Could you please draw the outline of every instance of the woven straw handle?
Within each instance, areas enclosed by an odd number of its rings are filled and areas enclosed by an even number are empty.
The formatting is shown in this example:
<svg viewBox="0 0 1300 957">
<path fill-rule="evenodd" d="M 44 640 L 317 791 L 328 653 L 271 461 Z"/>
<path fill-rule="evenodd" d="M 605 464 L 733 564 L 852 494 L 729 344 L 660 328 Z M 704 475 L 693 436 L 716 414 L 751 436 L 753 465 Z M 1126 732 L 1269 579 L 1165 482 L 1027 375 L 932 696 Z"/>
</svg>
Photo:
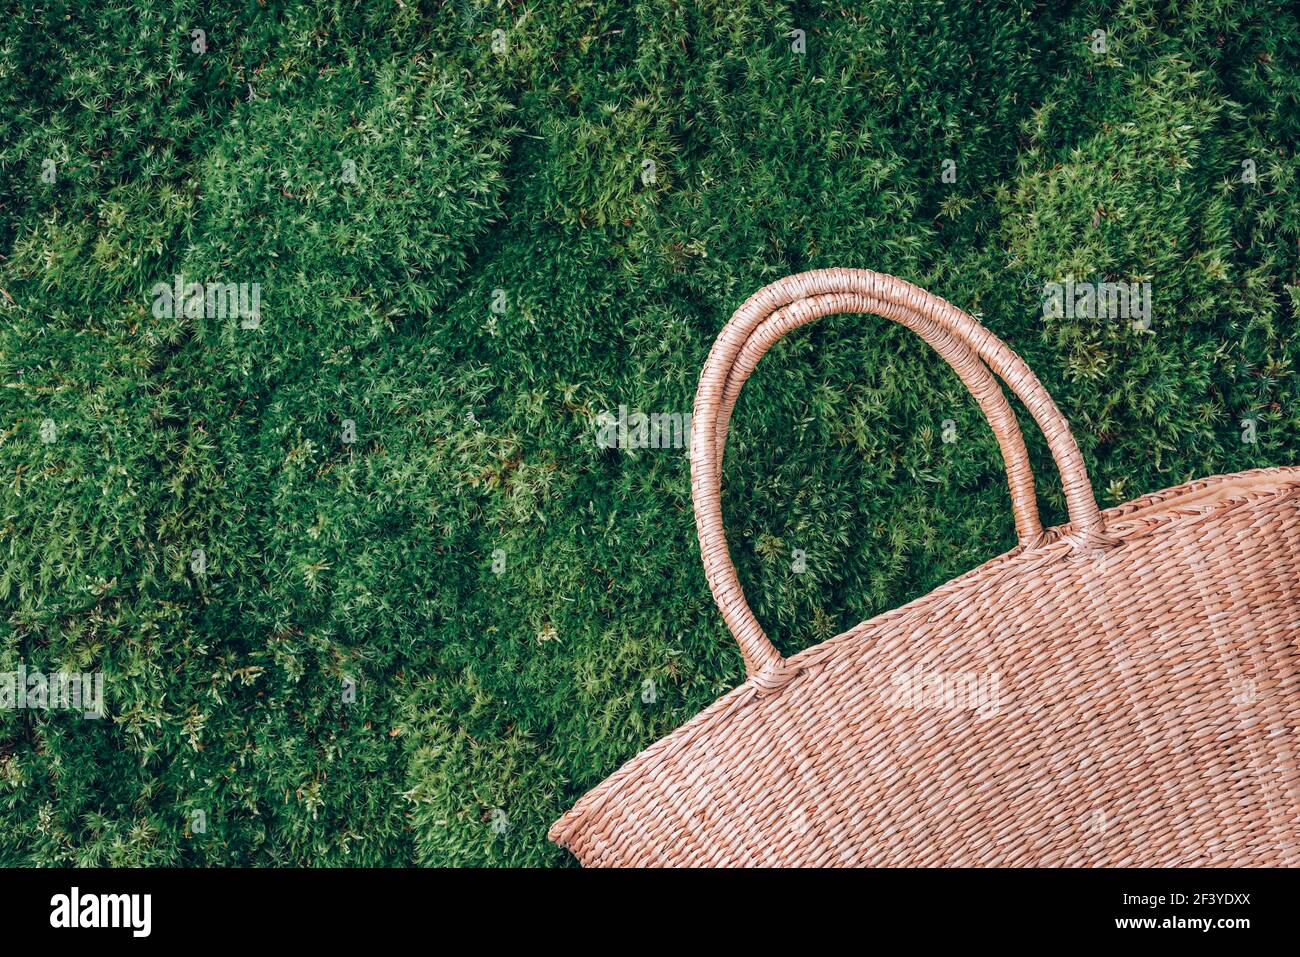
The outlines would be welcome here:
<svg viewBox="0 0 1300 957">
<path fill-rule="evenodd" d="M 971 317 L 940 298 L 900 279 L 867 270 L 831 269 L 798 274 L 773 283 L 751 296 L 733 315 L 716 340 L 701 375 L 692 422 L 692 492 L 703 561 L 711 591 L 741 649 L 749 676 L 781 671 L 783 662 L 748 606 L 731 561 L 722 524 L 720 479 L 727 427 L 741 387 L 763 354 L 785 333 L 820 316 L 843 312 L 870 313 L 895 321 L 916 331 L 952 365 L 979 403 L 994 430 L 1004 457 L 1020 543 L 1028 548 L 1040 543 L 1042 533 L 1028 459 L 1016 419 L 989 370 L 989 366 L 1019 397 L 1042 430 L 1061 475 L 1076 547 L 1094 547 L 1108 542 L 1081 455 L 1066 422 L 1050 396 L 1020 357 Z"/>
<path fill-rule="evenodd" d="M 915 332 L 950 364 L 975 398 L 992 426 L 1001 450 L 1006 470 L 1019 542 L 1023 547 L 1033 547 L 1041 542 L 1042 527 L 1037 504 L 1032 469 L 1018 422 L 997 380 L 966 342 L 948 333 L 934 321 L 905 311 L 896 321 Z M 788 332 L 821 316 L 839 313 L 874 314 L 889 307 L 881 301 L 850 292 L 813 297 L 777 310 L 753 331 L 738 355 L 728 375 L 718 419 L 715 454 L 720 475 L 725 455 L 725 441 L 731 416 L 743 385 L 764 354 Z"/>
</svg>

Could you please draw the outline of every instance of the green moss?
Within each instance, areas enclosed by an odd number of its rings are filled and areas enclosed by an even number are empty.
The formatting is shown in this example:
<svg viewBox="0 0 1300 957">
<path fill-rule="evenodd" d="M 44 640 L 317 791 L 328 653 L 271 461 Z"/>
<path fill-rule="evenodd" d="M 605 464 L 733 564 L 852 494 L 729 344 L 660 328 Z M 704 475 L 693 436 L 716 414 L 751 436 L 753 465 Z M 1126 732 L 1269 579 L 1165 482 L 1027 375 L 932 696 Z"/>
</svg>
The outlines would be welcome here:
<svg viewBox="0 0 1300 957">
<path fill-rule="evenodd" d="M 699 570 L 684 449 L 604 449 L 594 441 L 602 412 L 689 413 L 702 358 L 729 313 L 759 285 L 801 268 L 860 265 L 904 275 L 974 312 L 1027 359 L 1070 417 L 1105 505 L 1200 475 L 1295 461 L 1300 444 L 1295 367 L 1300 213 L 1295 186 L 1300 106 L 1297 18 L 1266 3 L 998 5 L 964 2 L 783 5 L 760 3 L 268 3 L 205 7 L 59 4 L 5 11 L 0 34 L 0 667 L 103 671 L 108 718 L 0 710 L 0 864 L 566 864 L 544 832 L 581 793 L 739 682 L 742 669 Z M 782 650 L 793 651 L 924 593 L 1015 541 L 996 443 L 955 376 L 909 334 L 871 317 L 839 316 L 796 333 L 765 359 L 735 413 L 723 494 L 734 555 L 754 608 Z M 1152 283 L 1151 329 L 1117 319 L 1044 317 L 1043 285 L 1064 278 Z M 193 283 L 259 283 L 259 321 L 155 309 L 155 285 L 179 276 Z M 1062 497 L 1040 438 L 1029 436 L 1046 515 L 1063 518 Z"/>
</svg>

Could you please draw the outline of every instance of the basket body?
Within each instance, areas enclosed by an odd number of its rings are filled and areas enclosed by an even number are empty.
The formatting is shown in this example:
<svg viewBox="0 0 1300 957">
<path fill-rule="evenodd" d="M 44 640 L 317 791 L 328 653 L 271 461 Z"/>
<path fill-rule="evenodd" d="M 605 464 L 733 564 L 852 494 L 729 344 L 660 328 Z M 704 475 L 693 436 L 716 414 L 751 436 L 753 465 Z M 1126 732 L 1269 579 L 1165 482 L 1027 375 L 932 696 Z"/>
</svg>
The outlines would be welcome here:
<svg viewBox="0 0 1300 957">
<path fill-rule="evenodd" d="M 1296 866 L 1300 856 L 1300 467 L 1210 478 L 1151 495 L 1103 513 L 1118 544 L 1095 561 L 1080 561 L 1064 541 L 1069 525 L 1049 530 L 1041 548 L 1008 552 L 927 595 L 789 659 L 793 676 L 781 690 L 764 695 L 752 678 L 666 738 L 636 756 L 556 823 L 550 835 L 587 865 L 926 866 Z"/>
</svg>

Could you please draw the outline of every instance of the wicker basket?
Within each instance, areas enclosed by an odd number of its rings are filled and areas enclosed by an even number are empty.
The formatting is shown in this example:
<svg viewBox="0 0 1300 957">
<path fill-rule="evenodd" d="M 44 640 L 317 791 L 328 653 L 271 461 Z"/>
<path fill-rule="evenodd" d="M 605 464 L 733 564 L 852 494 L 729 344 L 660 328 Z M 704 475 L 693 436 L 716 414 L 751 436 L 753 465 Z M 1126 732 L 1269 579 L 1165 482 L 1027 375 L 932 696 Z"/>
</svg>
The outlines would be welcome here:
<svg viewBox="0 0 1300 957">
<path fill-rule="evenodd" d="M 833 269 L 795 275 L 762 289 L 742 305 L 719 335 L 700 378 L 692 435 L 692 493 L 707 580 L 746 662 L 747 680 L 674 733 L 647 748 L 583 798 L 551 828 L 550 836 L 588 865 L 893 865 L 1062 866 L 1295 865 L 1300 862 L 1300 684 L 1300 468 L 1275 468 L 1198 480 L 1099 513 L 1078 447 L 1053 401 L 1019 356 L 965 313 L 909 283 L 870 271 Z M 958 371 L 993 425 L 1006 464 L 1019 546 L 916 600 L 784 660 L 770 643 L 745 601 L 721 528 L 720 474 L 728 422 L 741 387 L 761 356 L 782 334 L 819 316 L 843 312 L 876 314 L 916 330 Z M 1039 520 L 1030 468 L 1017 422 L 992 372 L 1018 396 L 1043 431 L 1062 478 L 1071 522 L 1044 531 Z"/>
</svg>

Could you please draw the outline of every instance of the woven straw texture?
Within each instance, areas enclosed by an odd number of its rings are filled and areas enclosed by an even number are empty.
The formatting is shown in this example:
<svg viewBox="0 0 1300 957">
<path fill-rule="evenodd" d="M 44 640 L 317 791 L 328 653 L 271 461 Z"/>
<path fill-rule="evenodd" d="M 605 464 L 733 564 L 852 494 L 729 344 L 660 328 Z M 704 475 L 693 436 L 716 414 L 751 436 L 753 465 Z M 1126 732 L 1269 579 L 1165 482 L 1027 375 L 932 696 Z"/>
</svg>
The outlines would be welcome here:
<svg viewBox="0 0 1300 957">
<path fill-rule="evenodd" d="M 1197 480 L 1100 513 L 1068 423 L 1022 360 L 970 316 L 909 283 L 866 270 L 835 269 L 799 274 L 763 288 L 740 307 L 718 337 L 701 376 L 692 431 L 692 492 L 706 578 L 744 658 L 748 680 L 675 732 L 643 751 L 587 795 L 551 828 L 550 837 L 590 866 L 1251 866 L 1300 864 L 1300 646 L 1300 468 L 1275 468 Z M 785 333 L 824 314 L 871 313 L 911 327 L 953 366 L 985 412 L 1002 448 L 1019 545 L 919 599 L 784 660 L 771 644 L 745 602 L 723 535 L 720 480 L 726 430 L 740 389 L 762 355 Z M 1022 435 L 997 379 L 1017 394 L 1046 437 L 1065 489 L 1070 523 L 1043 530 Z"/>
</svg>

